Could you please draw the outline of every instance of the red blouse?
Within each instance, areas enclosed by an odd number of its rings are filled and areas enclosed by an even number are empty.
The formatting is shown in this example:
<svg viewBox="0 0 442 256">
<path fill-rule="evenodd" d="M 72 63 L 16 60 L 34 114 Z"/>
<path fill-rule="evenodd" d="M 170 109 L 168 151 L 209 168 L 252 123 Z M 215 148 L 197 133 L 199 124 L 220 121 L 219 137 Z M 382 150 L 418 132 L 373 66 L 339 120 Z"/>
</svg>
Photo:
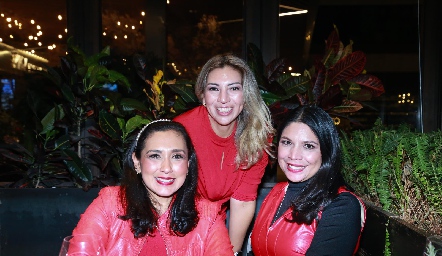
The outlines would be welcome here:
<svg viewBox="0 0 442 256">
<path fill-rule="evenodd" d="M 234 139 L 235 131 L 227 138 L 222 138 L 215 134 L 211 127 L 208 115 L 208 111 L 205 107 L 199 106 L 175 118 L 174 120 L 184 125 L 190 136 L 194 145 L 197 155 L 199 171 L 198 175 L 198 191 L 204 198 L 224 204 L 232 197 L 241 201 L 251 201 L 256 200 L 258 187 L 264 174 L 265 168 L 268 162 L 268 156 L 266 153 L 257 163 L 247 170 L 238 169 L 235 163 L 235 159 L 237 152 Z"/>
<path fill-rule="evenodd" d="M 287 209 L 283 215 L 272 224 L 272 221 L 279 206 L 284 197 L 288 183 L 286 182 L 277 183 L 264 200 L 262 204 L 254 225 L 251 236 L 252 249 L 255 256 L 272 256 L 281 255 L 304 256 L 309 249 L 318 227 L 318 221 L 321 217 L 323 213 L 322 211 L 318 213 L 318 218 L 313 221 L 311 225 L 303 224 L 299 224 L 287 221 L 292 219 L 291 208 Z M 361 213 L 361 217 L 359 237 L 355 240 L 356 244 L 351 248 L 355 254 L 359 246 L 359 240 L 365 221 L 365 206 L 360 198 L 350 192 L 359 202 L 358 208 L 360 208 Z M 349 191 L 342 187 L 338 190 L 338 194 Z M 337 255 L 330 252 L 328 255 Z M 338 255 L 346 255 L 344 252 Z M 340 226 L 343 228 L 346 226 Z"/>
</svg>

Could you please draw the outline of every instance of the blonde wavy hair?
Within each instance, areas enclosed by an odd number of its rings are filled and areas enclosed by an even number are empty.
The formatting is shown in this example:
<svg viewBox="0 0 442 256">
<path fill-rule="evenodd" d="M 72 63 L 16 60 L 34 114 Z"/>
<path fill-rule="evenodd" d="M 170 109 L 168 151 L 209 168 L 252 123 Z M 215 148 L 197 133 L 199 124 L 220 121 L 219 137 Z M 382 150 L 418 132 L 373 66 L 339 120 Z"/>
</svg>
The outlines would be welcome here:
<svg viewBox="0 0 442 256">
<path fill-rule="evenodd" d="M 207 83 L 208 74 L 215 69 L 228 66 L 238 71 L 242 76 L 242 81 L 244 100 L 244 107 L 237 119 L 237 127 L 235 135 L 235 142 L 237 150 L 236 163 L 241 169 L 248 169 L 262 158 L 264 150 L 272 157 L 274 157 L 271 140 L 275 132 L 272 124 L 270 111 L 262 98 L 255 78 L 253 73 L 245 61 L 235 55 L 229 54 L 217 55 L 208 60 L 201 70 L 196 81 L 195 88 L 195 92 L 201 103 Z"/>
</svg>

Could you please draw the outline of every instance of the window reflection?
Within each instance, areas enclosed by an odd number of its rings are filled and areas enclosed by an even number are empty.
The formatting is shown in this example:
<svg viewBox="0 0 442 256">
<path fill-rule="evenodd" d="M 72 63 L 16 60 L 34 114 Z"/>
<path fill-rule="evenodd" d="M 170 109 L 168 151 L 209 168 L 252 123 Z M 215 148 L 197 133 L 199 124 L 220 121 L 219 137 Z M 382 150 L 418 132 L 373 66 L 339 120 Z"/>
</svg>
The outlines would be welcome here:
<svg viewBox="0 0 442 256">
<path fill-rule="evenodd" d="M 280 13 L 296 12 L 306 10 L 300 14 L 280 16 L 280 33 L 280 56 L 290 59 L 291 73 L 302 73 L 304 69 L 310 67 L 315 58 L 323 54 L 324 42 L 334 25 L 338 27 L 341 39 L 346 44 L 353 40 L 354 50 L 360 50 L 367 54 L 366 71 L 382 79 L 386 91 L 384 95 L 365 105 L 363 109 L 353 116 L 364 126 L 369 126 L 379 117 L 387 124 L 396 124 L 404 122 L 416 127 L 419 122 L 417 113 L 419 104 L 418 35 L 418 0 L 382 1 L 298 1 L 280 0 Z M 208 58 L 219 53 L 230 52 L 243 56 L 243 1 L 232 0 L 224 1 L 192 0 L 188 1 L 172 0 L 167 2 L 164 21 L 166 29 L 166 73 L 179 79 L 195 80 L 200 68 Z M 0 5 L 0 61 L 2 72 L 11 73 L 14 67 L 10 64 L 10 69 L 5 72 L 6 63 L 12 63 L 13 58 L 18 61 L 15 65 L 29 69 L 28 63 L 37 66 L 46 62 L 33 63 L 30 56 L 13 54 L 10 48 L 22 50 L 46 60 L 49 66 L 59 65 L 59 56 L 66 54 L 66 1 L 45 0 L 39 1 L 13 0 L 1 0 Z M 102 0 L 102 47 L 109 45 L 114 56 L 129 56 L 135 53 L 149 54 L 146 48 L 146 4 L 144 0 L 122 1 Z M 399 102 L 398 95 L 409 94 L 412 101 Z M 312 2 L 320 3 L 312 7 Z"/>
<path fill-rule="evenodd" d="M 0 42 L 8 46 L 28 52 L 34 55 L 48 60 L 49 65 L 56 65 L 59 61 L 58 56 L 65 53 L 66 31 L 66 6 L 65 1 L 52 1 L 48 0 L 44 1 L 3 0 L 2 0 L 0 4 Z"/>
<path fill-rule="evenodd" d="M 384 83 L 385 93 L 369 102 L 365 103 L 363 109 L 352 114 L 353 121 L 361 123 L 356 128 L 367 128 L 373 125 L 377 118 L 381 118 L 385 124 L 394 125 L 405 123 L 416 129 L 419 125 L 419 63 L 418 52 L 419 48 L 418 23 L 418 1 L 405 1 L 366 2 L 365 0 L 356 4 L 351 1 L 328 1 L 316 6 L 302 5 L 303 1 L 298 2 L 300 8 L 305 8 L 309 10 L 307 14 L 280 17 L 281 47 L 281 56 L 289 58 L 293 72 L 301 73 L 305 69 L 311 66 L 314 60 L 323 55 L 325 42 L 334 25 L 338 27 L 340 39 L 346 45 L 353 41 L 353 51 L 358 50 L 364 52 L 367 56 L 366 72 L 377 76 Z M 412 101 L 399 104 L 398 95 L 407 94 Z"/>
<path fill-rule="evenodd" d="M 110 46 L 111 51 L 113 56 L 121 56 L 126 57 L 138 53 L 145 53 L 145 29 L 144 18 L 145 14 L 143 1 L 139 0 L 129 1 L 120 1 L 102 0 L 102 47 Z"/>
<path fill-rule="evenodd" d="M 180 79 L 191 79 L 196 80 L 197 75 L 201 67 L 210 57 L 221 53 L 230 52 L 241 56 L 242 52 L 243 19 L 242 14 L 243 5 L 241 1 L 176 1 L 171 0 L 167 7 L 167 60 L 170 73 L 171 72 Z"/>
<path fill-rule="evenodd" d="M 15 80 L 13 79 L 1 79 L 1 83 L 2 87 L 1 92 L 1 109 L 4 110 L 8 110 L 12 109 L 12 101 L 14 98 L 15 84 Z"/>
</svg>

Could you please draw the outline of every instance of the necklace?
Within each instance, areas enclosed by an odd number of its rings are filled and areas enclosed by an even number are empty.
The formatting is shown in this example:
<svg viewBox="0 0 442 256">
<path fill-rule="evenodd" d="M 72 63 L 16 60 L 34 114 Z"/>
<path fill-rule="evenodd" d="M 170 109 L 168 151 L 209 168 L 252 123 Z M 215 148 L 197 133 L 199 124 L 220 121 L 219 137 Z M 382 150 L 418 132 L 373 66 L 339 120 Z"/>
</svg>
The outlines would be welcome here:
<svg viewBox="0 0 442 256">
<path fill-rule="evenodd" d="M 282 205 L 285 198 L 286 194 L 285 194 L 278 208 L 278 210 L 276 214 L 276 216 L 279 216 L 281 208 L 282 208 Z"/>
<path fill-rule="evenodd" d="M 284 196 L 285 197 L 283 197 L 276 213 L 274 216 L 274 218 L 272 222 L 272 225 L 280 216 L 280 212 L 282 208 L 283 204 L 284 201 L 287 194 L 286 190 Z"/>
</svg>

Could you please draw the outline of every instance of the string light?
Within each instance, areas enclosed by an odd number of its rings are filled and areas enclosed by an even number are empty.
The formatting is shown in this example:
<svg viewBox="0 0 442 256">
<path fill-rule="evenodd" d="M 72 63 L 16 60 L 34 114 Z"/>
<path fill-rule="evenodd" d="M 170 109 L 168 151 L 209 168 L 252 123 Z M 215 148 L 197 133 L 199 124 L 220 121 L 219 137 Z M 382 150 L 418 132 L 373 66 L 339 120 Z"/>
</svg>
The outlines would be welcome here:
<svg viewBox="0 0 442 256">
<path fill-rule="evenodd" d="M 399 94 L 398 97 L 399 98 L 398 102 L 399 104 L 403 104 L 407 103 L 412 104 L 414 103 L 414 97 L 412 97 L 411 93 L 402 93 L 404 94 Z"/>
</svg>

